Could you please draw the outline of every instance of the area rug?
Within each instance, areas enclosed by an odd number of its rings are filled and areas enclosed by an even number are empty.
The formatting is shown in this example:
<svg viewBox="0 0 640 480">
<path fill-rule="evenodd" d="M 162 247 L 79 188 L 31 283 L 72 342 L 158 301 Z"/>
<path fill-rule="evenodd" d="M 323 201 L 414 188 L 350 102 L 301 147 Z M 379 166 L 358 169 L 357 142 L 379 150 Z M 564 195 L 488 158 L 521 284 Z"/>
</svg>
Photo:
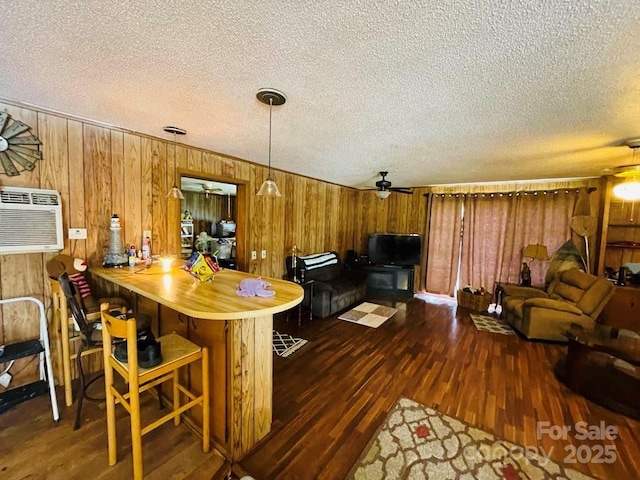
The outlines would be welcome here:
<svg viewBox="0 0 640 480">
<path fill-rule="evenodd" d="M 347 478 L 355 480 L 407 479 L 512 480 L 554 479 L 559 480 L 594 480 L 590 477 L 551 461 L 541 452 L 536 454 L 531 446 L 527 449 L 500 439 L 491 434 L 405 398 L 401 398 L 392 409 L 374 437 L 369 443 Z"/>
<path fill-rule="evenodd" d="M 399 310 L 395 308 L 365 302 L 344 313 L 338 317 L 340 319 L 373 328 L 377 328 L 394 315 Z"/>
<path fill-rule="evenodd" d="M 476 328 L 481 331 L 484 331 L 506 335 L 515 335 L 515 333 L 510 325 L 503 319 L 484 315 L 474 314 L 470 314 L 472 320 Z"/>
<path fill-rule="evenodd" d="M 291 355 L 308 342 L 307 340 L 299 338 L 295 338 L 290 335 L 277 332 L 278 331 L 273 330 L 273 352 L 280 357 L 288 357 Z"/>
</svg>

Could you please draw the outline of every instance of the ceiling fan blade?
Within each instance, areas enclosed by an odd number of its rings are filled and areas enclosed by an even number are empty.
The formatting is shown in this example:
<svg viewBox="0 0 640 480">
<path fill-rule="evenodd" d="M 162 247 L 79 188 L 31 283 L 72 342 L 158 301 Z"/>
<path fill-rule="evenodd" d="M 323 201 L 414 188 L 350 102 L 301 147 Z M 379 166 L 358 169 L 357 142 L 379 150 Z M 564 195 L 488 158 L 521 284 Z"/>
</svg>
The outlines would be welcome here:
<svg viewBox="0 0 640 480">
<path fill-rule="evenodd" d="M 413 194 L 413 190 L 411 188 L 403 187 L 392 187 L 388 189 L 394 192 L 406 194 Z"/>
</svg>

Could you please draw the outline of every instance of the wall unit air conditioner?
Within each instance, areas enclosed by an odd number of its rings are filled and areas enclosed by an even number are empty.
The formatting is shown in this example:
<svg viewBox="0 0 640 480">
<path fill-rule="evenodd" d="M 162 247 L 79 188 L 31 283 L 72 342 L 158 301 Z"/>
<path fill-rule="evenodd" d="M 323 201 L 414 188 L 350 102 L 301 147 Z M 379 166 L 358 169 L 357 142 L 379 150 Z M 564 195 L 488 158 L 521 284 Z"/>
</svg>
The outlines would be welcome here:
<svg viewBox="0 0 640 480">
<path fill-rule="evenodd" d="M 0 187 L 0 254 L 9 254 L 43 252 L 55 252 L 63 249 L 64 243 L 63 234 L 61 197 L 57 191 L 14 187 Z"/>
</svg>

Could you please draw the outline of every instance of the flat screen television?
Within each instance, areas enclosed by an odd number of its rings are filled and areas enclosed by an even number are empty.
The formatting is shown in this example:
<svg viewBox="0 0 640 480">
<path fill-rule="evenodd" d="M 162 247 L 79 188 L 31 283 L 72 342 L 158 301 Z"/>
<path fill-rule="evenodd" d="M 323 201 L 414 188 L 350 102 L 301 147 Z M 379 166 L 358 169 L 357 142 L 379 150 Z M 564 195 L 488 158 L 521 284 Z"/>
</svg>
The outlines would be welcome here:
<svg viewBox="0 0 640 480">
<path fill-rule="evenodd" d="M 421 239 L 419 235 L 415 234 L 394 234 L 375 233 L 369 234 L 368 245 L 368 251 L 369 259 L 373 264 L 388 265 L 419 265 L 421 256 Z"/>
</svg>

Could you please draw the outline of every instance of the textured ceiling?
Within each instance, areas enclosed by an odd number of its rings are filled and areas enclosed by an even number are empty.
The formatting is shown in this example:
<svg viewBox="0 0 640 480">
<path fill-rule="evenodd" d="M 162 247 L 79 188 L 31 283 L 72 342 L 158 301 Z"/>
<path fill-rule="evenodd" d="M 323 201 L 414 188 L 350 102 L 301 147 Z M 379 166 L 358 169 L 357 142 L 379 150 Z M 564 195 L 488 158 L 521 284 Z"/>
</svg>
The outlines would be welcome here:
<svg viewBox="0 0 640 480">
<path fill-rule="evenodd" d="M 102 1 L 22 0 L 4 3 L 0 33 L 4 64 L 0 72 L 0 97 L 58 111 L 165 138 L 162 126 L 172 124 L 187 129 L 186 143 L 266 165 L 269 109 L 254 98 L 261 87 L 278 88 L 288 96 L 287 104 L 273 109 L 273 167 L 349 186 L 372 185 L 379 170 L 387 170 L 395 187 L 449 183 L 499 181 L 603 175 L 607 169 L 634 161 L 629 148 L 616 146 L 622 139 L 640 136 L 640 11 L 637 0 L 538 2 L 528 0 L 444 2 L 435 1 L 381 2 L 359 0 L 273 1 Z"/>
</svg>

